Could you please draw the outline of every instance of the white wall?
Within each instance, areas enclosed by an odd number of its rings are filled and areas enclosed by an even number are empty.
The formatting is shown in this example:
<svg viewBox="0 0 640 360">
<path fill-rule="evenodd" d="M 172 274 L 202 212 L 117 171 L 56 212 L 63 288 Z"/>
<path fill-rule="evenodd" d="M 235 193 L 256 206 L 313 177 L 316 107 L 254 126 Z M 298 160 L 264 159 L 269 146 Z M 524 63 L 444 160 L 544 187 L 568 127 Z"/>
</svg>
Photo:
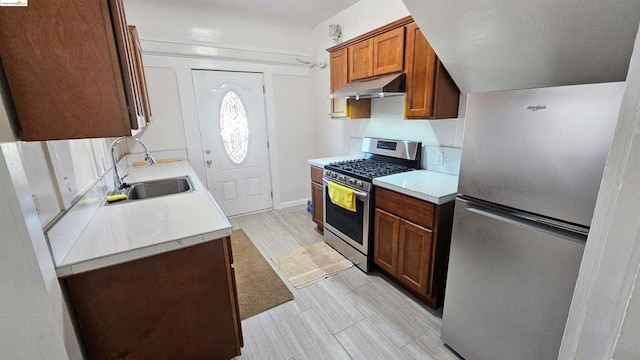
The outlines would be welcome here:
<svg viewBox="0 0 640 360">
<path fill-rule="evenodd" d="M 311 49 L 309 42 L 309 31 L 288 25 L 287 20 L 276 23 L 271 23 L 259 18 L 247 18 L 246 14 L 239 14 L 221 10 L 202 6 L 198 7 L 178 2 L 174 4 L 140 0 L 128 0 L 125 5 L 128 24 L 137 25 L 139 35 L 142 39 L 149 40 L 169 41 L 181 43 L 198 43 L 214 45 L 223 48 L 246 49 L 257 51 L 299 54 L 308 54 Z"/>
<path fill-rule="evenodd" d="M 166 68 L 145 66 L 145 73 L 152 115 L 152 122 L 138 137 L 143 141 L 150 151 L 157 151 L 186 149 L 186 144 L 177 79 L 174 68 Z M 129 145 L 129 151 L 139 153 L 143 151 L 141 146 L 133 143 Z"/>
<path fill-rule="evenodd" d="M 0 208 L 0 228 L 3 232 L 0 236 L 0 305 L 0 358 L 7 359 L 65 359 L 69 357 L 79 359 L 79 349 L 75 343 L 76 352 L 72 351 L 67 354 L 63 340 L 63 327 L 65 323 L 62 319 L 63 308 L 60 302 L 54 303 L 47 290 L 47 286 L 43 280 L 42 266 L 35 252 L 48 254 L 38 219 L 29 193 L 26 200 L 19 197 L 14 190 L 14 180 L 8 170 L 21 171 L 20 161 L 7 164 L 4 154 L 0 152 Z M 34 250 L 29 231 L 34 225 L 40 231 L 41 240 L 39 250 Z M 32 209 L 30 216 L 26 218 L 22 210 L 30 205 Z M 50 280 L 51 266 L 45 272 Z M 22 186 L 27 183 L 22 175 Z M 12 150 L 17 155 L 17 148 Z"/>
<path fill-rule="evenodd" d="M 615 131 L 595 209 L 593 222 L 587 242 L 560 352 L 560 359 L 640 359 L 640 347 L 638 340 L 640 333 L 640 295 L 637 290 L 640 285 L 640 224 L 638 217 L 640 205 L 640 134 L 637 130 L 640 123 L 640 38 L 637 38 L 631 62 L 617 127 Z"/>
<path fill-rule="evenodd" d="M 24 169 L 34 204 L 40 220 L 41 225 L 45 225 L 55 218 L 61 211 L 61 203 L 58 195 L 59 193 L 55 179 L 50 172 L 49 163 L 47 153 L 46 144 L 42 142 L 17 142 L 15 144 Z"/>
<path fill-rule="evenodd" d="M 371 119 L 365 120 L 352 120 L 330 119 L 330 78 L 329 67 L 324 69 L 314 68 L 313 72 L 316 103 L 315 111 L 316 125 L 316 157 L 320 157 L 349 154 L 349 137 L 371 136 L 420 141 L 425 145 L 462 147 L 462 132 L 464 121 L 461 114 L 459 119 L 429 121 L 425 120 L 404 120 L 404 96 L 384 99 L 372 99 Z M 336 44 L 328 36 L 328 24 L 341 24 L 343 31 L 343 40 L 347 40 L 409 15 L 408 11 L 401 0 L 362 0 L 320 24 L 313 31 L 313 49 L 316 62 L 323 61 L 329 63 L 329 55 L 326 49 Z"/>
<path fill-rule="evenodd" d="M 309 178 L 309 170 L 305 160 L 312 158 L 315 152 L 312 141 L 315 137 L 314 131 L 312 79 L 308 77 L 281 75 L 273 75 L 275 124 L 277 128 L 276 141 L 278 145 L 277 154 L 279 167 L 278 171 L 281 175 L 280 188 L 280 199 L 282 207 L 300 204 L 300 199 L 304 204 L 309 196 L 310 187 Z"/>
<path fill-rule="evenodd" d="M 274 24 L 236 14 L 213 11 L 209 9 L 195 9 L 182 5 L 158 4 L 141 0 L 126 2 L 127 20 L 137 26 L 141 38 L 153 114 L 153 122 L 140 137 L 153 150 L 163 147 L 167 149 L 182 145 L 187 150 L 190 163 L 202 181 L 206 182 L 205 168 L 191 69 L 258 72 L 263 74 L 265 87 L 265 108 L 270 146 L 269 155 L 275 208 L 305 203 L 309 196 L 308 171 L 304 162 L 313 156 L 313 119 L 312 115 L 313 101 L 309 69 L 295 60 L 298 56 L 306 60 L 311 59 L 310 30 L 289 27 L 286 23 Z M 164 110 L 157 110 L 158 102 Z M 136 153 L 140 148 L 131 148 Z"/>
</svg>

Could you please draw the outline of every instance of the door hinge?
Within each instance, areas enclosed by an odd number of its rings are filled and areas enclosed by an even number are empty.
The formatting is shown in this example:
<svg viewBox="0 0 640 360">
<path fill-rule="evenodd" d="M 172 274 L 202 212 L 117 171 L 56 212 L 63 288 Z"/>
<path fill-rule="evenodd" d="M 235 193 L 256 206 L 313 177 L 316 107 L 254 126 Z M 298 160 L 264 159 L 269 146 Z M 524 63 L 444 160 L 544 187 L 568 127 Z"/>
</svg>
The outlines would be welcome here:
<svg viewBox="0 0 640 360">
<path fill-rule="evenodd" d="M 267 149 L 270 149 L 270 145 L 268 140 L 267 143 Z"/>
<path fill-rule="evenodd" d="M 265 86 L 264 84 L 263 86 L 263 94 L 265 94 L 266 93 Z"/>
<path fill-rule="evenodd" d="M 273 200 L 273 193 L 271 190 L 270 195 Z"/>
</svg>

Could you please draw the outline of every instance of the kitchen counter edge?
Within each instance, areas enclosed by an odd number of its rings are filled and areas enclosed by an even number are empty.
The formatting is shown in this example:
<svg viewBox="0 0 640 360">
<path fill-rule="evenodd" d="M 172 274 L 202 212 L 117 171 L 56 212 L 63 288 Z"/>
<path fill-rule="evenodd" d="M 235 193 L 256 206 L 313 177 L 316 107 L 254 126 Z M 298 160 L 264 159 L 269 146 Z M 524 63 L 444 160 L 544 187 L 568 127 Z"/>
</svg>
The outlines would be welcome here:
<svg viewBox="0 0 640 360">
<path fill-rule="evenodd" d="M 402 194 L 439 205 L 454 201 L 457 195 L 458 176 L 446 174 L 428 170 L 418 170 L 374 178 L 373 185 L 379 187 L 394 191 Z"/>
</svg>

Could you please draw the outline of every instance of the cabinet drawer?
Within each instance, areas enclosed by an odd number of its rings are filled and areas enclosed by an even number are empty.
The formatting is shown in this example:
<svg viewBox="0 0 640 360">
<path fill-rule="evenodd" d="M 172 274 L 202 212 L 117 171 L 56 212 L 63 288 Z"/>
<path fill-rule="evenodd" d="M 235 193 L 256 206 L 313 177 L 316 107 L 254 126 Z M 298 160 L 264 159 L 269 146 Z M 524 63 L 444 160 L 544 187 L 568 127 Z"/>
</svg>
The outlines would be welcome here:
<svg viewBox="0 0 640 360">
<path fill-rule="evenodd" d="M 322 168 L 317 168 L 319 167 L 312 166 L 311 169 L 311 178 L 312 182 L 316 182 L 317 183 L 322 184 L 323 170 Z"/>
<path fill-rule="evenodd" d="M 430 229 L 433 227 L 434 205 L 430 203 L 397 193 L 393 191 L 378 187 L 376 187 L 375 206 L 421 226 Z"/>
</svg>

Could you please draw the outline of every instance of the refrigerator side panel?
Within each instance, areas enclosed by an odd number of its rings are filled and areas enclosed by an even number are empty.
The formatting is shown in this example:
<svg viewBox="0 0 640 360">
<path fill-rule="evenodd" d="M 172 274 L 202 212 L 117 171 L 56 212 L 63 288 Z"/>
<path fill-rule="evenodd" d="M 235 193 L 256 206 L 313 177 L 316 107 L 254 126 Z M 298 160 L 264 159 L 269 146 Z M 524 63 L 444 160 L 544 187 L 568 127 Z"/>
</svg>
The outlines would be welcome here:
<svg viewBox="0 0 640 360">
<path fill-rule="evenodd" d="M 526 225 L 468 210 L 468 202 L 458 199 L 456 203 L 443 317 L 442 340 L 465 358 L 477 360 L 529 360 L 556 359 L 559 349 L 585 244 L 562 238 Z"/>
<path fill-rule="evenodd" d="M 494 203 L 589 227 L 605 164 L 608 151 L 617 120 L 625 83 L 606 83 L 537 89 L 470 94 L 468 99 L 459 186 L 459 193 Z"/>
</svg>

